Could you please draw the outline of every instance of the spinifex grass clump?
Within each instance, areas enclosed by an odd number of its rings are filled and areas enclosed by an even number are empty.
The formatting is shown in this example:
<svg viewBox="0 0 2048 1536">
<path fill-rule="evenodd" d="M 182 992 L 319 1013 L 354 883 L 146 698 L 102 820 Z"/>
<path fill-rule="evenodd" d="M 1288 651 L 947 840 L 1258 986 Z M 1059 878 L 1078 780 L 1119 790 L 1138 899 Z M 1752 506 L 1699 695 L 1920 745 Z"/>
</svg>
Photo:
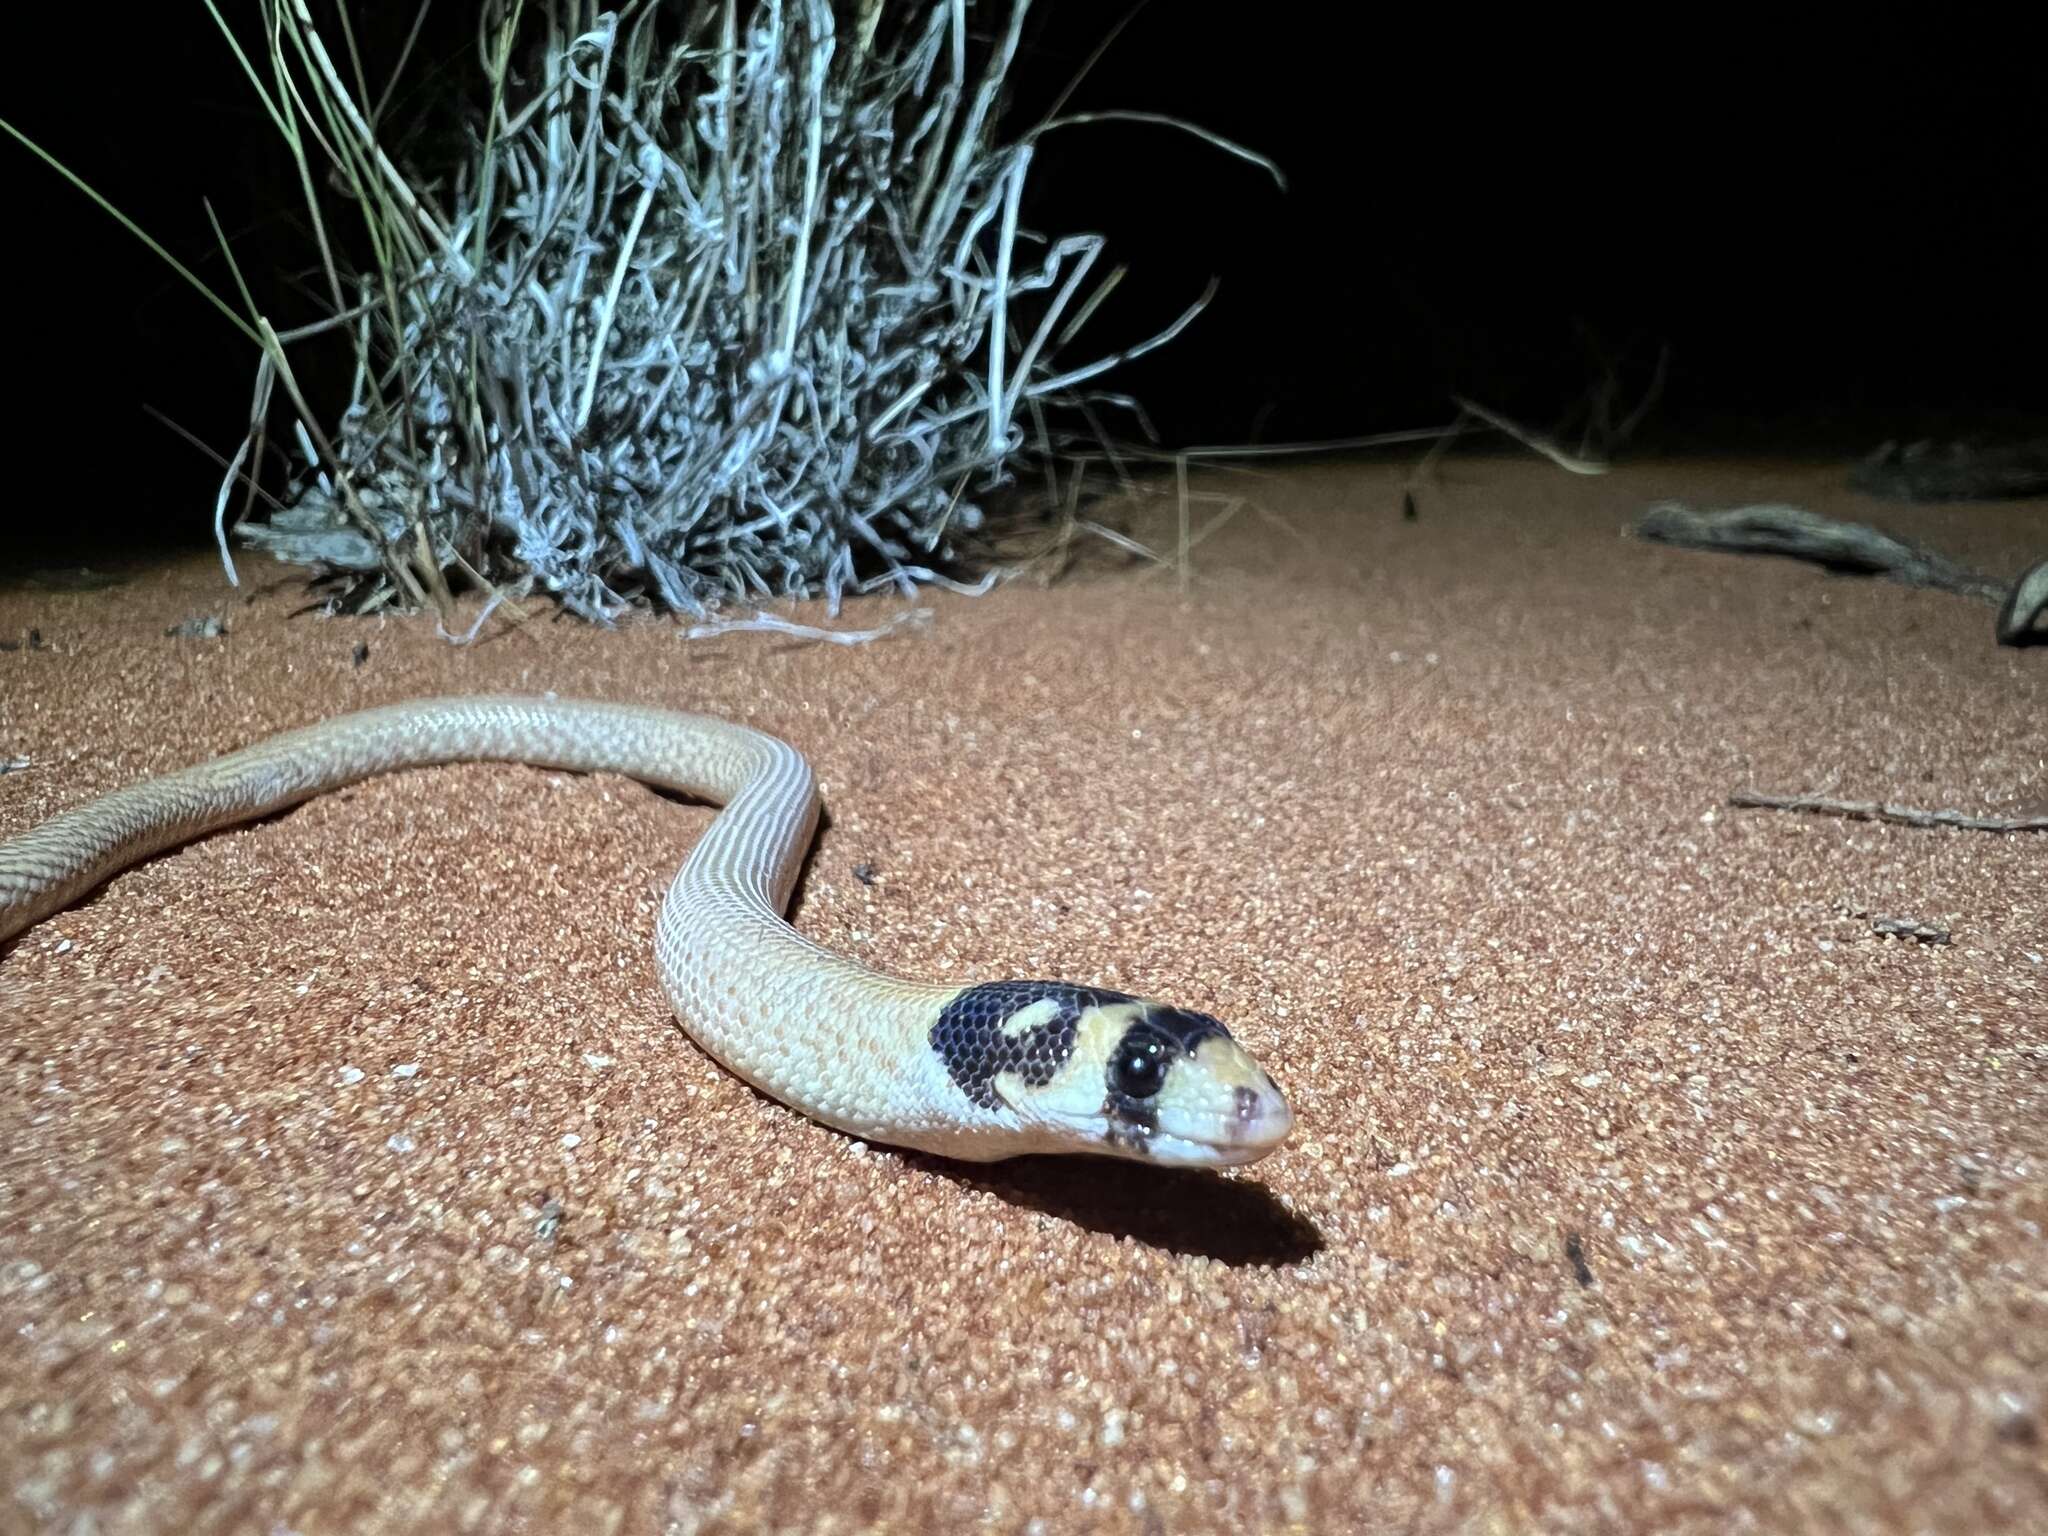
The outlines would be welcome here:
<svg viewBox="0 0 2048 1536">
<path fill-rule="evenodd" d="M 489 78 L 465 164 L 444 197 L 394 167 L 299 0 L 265 6 L 276 87 L 264 97 L 303 165 L 327 157 L 367 222 L 375 269 L 326 279 L 358 355 L 352 401 L 332 433 L 315 431 L 281 345 L 267 343 L 258 403 L 280 373 L 295 403 L 305 477 L 284 505 L 240 526 L 239 537 L 288 559 L 348 573 L 347 607 L 445 600 L 452 573 L 499 592 L 547 591 L 581 615 L 603 620 L 639 603 L 696 615 L 727 600 L 841 593 L 948 578 L 982 515 L 977 502 L 1025 445 L 1024 422 L 1118 359 L 1060 372 L 1053 354 L 1100 294 L 1073 302 L 1102 245 L 1093 235 L 1046 242 L 1016 228 L 1030 145 L 995 142 L 997 100 L 1018 43 L 1024 7 L 802 0 L 625 6 L 601 15 L 589 0 L 487 11 L 481 44 Z M 994 8 L 998 33 L 978 43 L 968 22 Z"/>
</svg>

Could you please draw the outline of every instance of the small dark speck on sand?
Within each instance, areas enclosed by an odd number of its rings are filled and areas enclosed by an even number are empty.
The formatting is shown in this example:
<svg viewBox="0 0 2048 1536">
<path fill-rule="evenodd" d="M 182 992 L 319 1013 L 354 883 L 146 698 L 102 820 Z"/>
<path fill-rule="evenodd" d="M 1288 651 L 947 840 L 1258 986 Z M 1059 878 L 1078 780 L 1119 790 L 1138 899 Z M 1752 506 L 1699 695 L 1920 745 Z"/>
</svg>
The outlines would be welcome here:
<svg viewBox="0 0 2048 1536">
<path fill-rule="evenodd" d="M 1565 1254 L 1572 1267 L 1575 1279 L 1581 1287 L 1589 1287 L 1594 1284 L 1595 1278 L 1586 1261 L 1582 1239 L 1578 1232 L 1567 1232 L 1564 1247 Z"/>
</svg>

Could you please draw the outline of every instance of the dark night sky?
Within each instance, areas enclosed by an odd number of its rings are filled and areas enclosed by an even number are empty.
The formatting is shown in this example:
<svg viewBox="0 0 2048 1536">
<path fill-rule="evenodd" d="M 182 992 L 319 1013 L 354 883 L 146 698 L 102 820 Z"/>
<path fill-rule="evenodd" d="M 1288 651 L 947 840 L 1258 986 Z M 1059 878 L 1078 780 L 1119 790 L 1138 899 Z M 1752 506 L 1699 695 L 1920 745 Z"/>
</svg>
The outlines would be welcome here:
<svg viewBox="0 0 2048 1536">
<path fill-rule="evenodd" d="M 1892 436 L 2021 419 L 2048 406 L 2048 325 L 2037 214 L 2043 121 L 2029 59 L 2011 39 L 1859 18 L 1855 31 L 1812 42 L 1731 30 L 1662 36 L 1521 29 L 1465 9 L 1333 25 L 1324 7 L 1155 0 L 1131 23 L 1070 105 L 1182 114 L 1273 157 L 1291 178 L 1283 194 L 1258 170 L 1168 129 L 1123 124 L 1072 128 L 1041 144 L 1026 212 L 1041 230 L 1103 232 L 1132 274 L 1090 330 L 1105 349 L 1156 329 L 1218 277 L 1214 306 L 1173 346 L 1120 375 L 1171 443 L 1319 438 L 1443 422 L 1458 389 L 1538 425 L 1554 421 L 1587 387 L 1580 324 L 1647 365 L 1660 341 L 1672 346 L 1672 377 L 1650 434 L 1660 441 L 1849 450 Z M 224 450 L 238 439 L 254 362 L 244 342 L 144 249 L 18 145 L 0 140 L 17 232 L 6 244 L 10 293 L 27 324 L 14 353 L 15 431 L 72 506 L 204 533 L 218 471 L 142 412 L 151 403 Z M 288 162 L 204 9 L 175 3 L 92 40 L 71 15 L 18 18 L 3 113 L 65 159 L 219 287 L 229 287 L 200 205 L 210 195 L 252 276 L 272 296 L 307 251 Z M 1017 125 L 1057 92 L 1124 8 L 1039 0 L 1015 92 Z M 424 55 L 461 50 L 474 0 L 438 0 Z M 369 6 L 372 51 L 410 13 Z"/>
</svg>

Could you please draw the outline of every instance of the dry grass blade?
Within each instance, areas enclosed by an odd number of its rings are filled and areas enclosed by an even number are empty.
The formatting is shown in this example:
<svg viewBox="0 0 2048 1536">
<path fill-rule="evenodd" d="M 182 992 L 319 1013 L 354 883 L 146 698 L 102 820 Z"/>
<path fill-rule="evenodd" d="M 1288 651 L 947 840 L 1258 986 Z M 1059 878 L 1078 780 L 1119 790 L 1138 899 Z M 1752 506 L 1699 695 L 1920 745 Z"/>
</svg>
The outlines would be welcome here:
<svg viewBox="0 0 2048 1536">
<path fill-rule="evenodd" d="M 1452 400 L 1462 411 L 1529 448 L 1568 472 L 1584 476 L 1606 475 L 1611 466 L 1603 459 L 1586 457 L 1569 452 L 1544 435 L 1519 425 L 1502 415 L 1463 396 L 1453 395 Z"/>
</svg>

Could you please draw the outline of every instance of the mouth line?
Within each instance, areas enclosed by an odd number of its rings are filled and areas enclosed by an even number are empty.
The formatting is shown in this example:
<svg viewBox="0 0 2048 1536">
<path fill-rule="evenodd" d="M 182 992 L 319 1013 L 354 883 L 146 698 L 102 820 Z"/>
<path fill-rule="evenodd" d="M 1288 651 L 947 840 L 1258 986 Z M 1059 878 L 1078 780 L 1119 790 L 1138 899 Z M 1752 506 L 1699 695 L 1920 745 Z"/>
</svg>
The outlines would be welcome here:
<svg viewBox="0 0 2048 1536">
<path fill-rule="evenodd" d="M 1204 1157 L 1188 1161 L 1200 1161 L 1214 1167 L 1235 1167 L 1248 1165 L 1262 1159 L 1275 1149 L 1278 1143 L 1256 1144 L 1237 1143 L 1219 1144 L 1185 1141 L 1183 1145 L 1200 1150 Z"/>
<path fill-rule="evenodd" d="M 1136 1152 L 1142 1159 L 1168 1166 L 1177 1164 L 1219 1167 L 1234 1167 L 1256 1162 L 1271 1153 L 1285 1140 L 1285 1136 L 1254 1142 L 1222 1138 L 1214 1140 L 1131 1122 L 1112 1122 L 1110 1130 L 1096 1139 L 1128 1152 Z M 1089 1135 L 1096 1123 L 1089 1117 L 1056 1117 L 1076 1134 Z"/>
</svg>

